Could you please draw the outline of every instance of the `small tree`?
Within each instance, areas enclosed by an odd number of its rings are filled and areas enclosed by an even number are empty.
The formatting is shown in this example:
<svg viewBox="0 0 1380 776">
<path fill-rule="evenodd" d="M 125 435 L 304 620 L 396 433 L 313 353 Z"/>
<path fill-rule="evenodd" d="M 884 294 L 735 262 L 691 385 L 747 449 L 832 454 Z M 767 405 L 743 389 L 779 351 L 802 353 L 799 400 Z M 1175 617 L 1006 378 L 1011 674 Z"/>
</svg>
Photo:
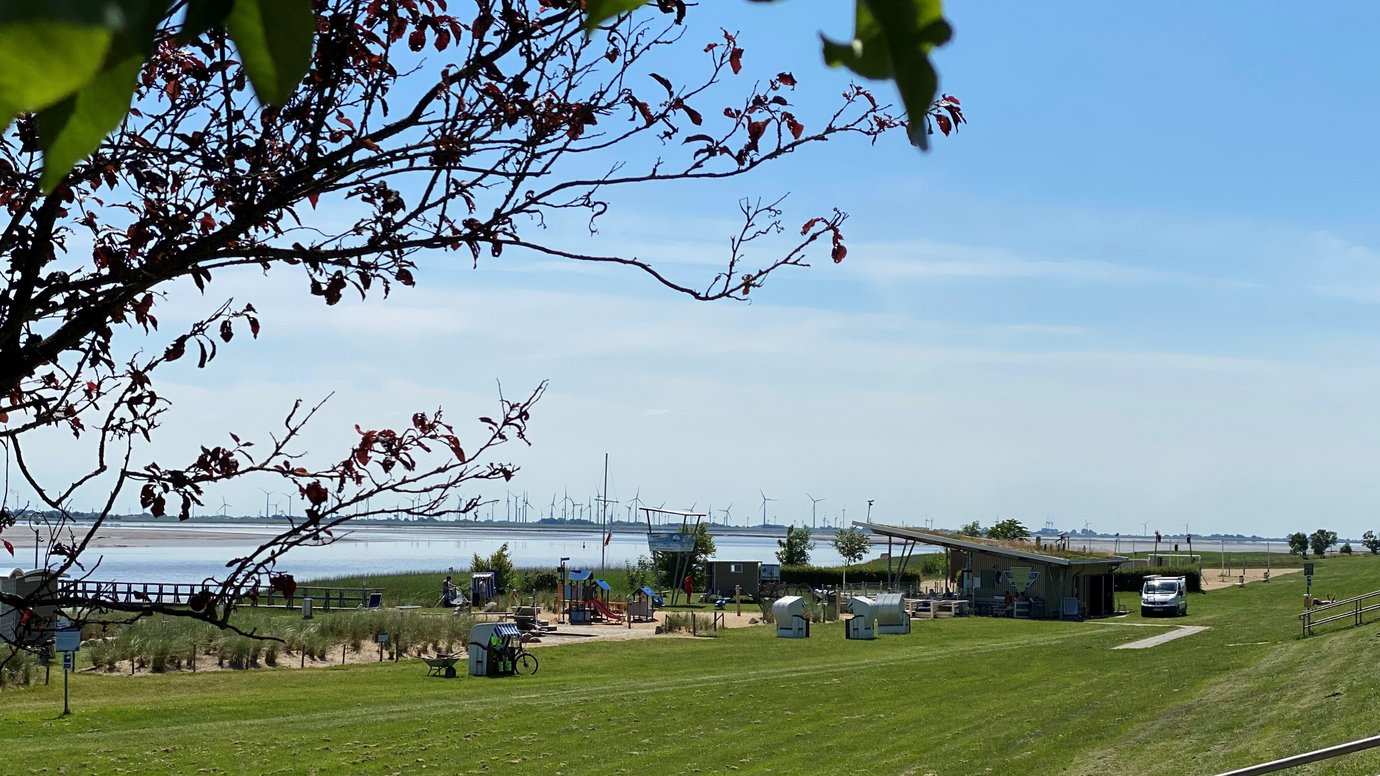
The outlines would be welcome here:
<svg viewBox="0 0 1380 776">
<path fill-rule="evenodd" d="M 473 556 L 471 564 L 471 572 L 493 572 L 495 576 L 495 586 L 497 592 L 504 592 L 513 588 L 515 581 L 515 570 L 506 542 L 486 558 L 477 553 Z"/>
<path fill-rule="evenodd" d="M 1298 555 L 1306 555 L 1309 544 L 1309 537 L 1301 531 L 1288 535 L 1288 541 L 1291 554 Z"/>
<path fill-rule="evenodd" d="M 1323 557 L 1328 548 L 1338 543 L 1338 537 L 1335 532 L 1325 529 L 1318 529 L 1308 537 L 1313 553 L 1317 557 Z"/>
<path fill-rule="evenodd" d="M 1362 543 L 1373 554 L 1380 554 L 1380 540 L 1373 531 L 1368 530 L 1363 534 Z"/>
<path fill-rule="evenodd" d="M 838 532 L 832 542 L 834 548 L 845 561 L 845 570 L 842 583 L 846 586 L 846 577 L 847 569 L 867 555 L 871 547 L 870 539 L 867 534 L 857 527 L 842 530 Z"/>
<path fill-rule="evenodd" d="M 975 520 L 962 526 L 959 530 L 960 535 L 976 537 L 982 536 L 984 532 L 980 525 L 979 521 Z"/>
<path fill-rule="evenodd" d="M 788 527 L 785 538 L 777 541 L 779 549 L 776 553 L 777 560 L 784 566 L 802 566 L 810 563 L 810 553 L 814 548 L 814 543 L 810 541 L 810 532 L 808 528 L 802 527 Z"/>
<path fill-rule="evenodd" d="M 630 591 L 634 591 L 643 586 L 651 585 L 657 583 L 657 568 L 652 559 L 646 556 L 639 556 L 635 562 L 625 562 L 624 569 L 627 578 Z"/>
<path fill-rule="evenodd" d="M 1345 555 L 1349 555 L 1353 554 L 1353 550 L 1349 542 L 1342 545 L 1339 551 L 1340 553 Z"/>
<path fill-rule="evenodd" d="M 986 531 L 987 538 L 1013 540 L 1023 539 L 1030 535 L 1030 531 L 1016 519 L 1007 519 L 998 522 Z"/>
</svg>

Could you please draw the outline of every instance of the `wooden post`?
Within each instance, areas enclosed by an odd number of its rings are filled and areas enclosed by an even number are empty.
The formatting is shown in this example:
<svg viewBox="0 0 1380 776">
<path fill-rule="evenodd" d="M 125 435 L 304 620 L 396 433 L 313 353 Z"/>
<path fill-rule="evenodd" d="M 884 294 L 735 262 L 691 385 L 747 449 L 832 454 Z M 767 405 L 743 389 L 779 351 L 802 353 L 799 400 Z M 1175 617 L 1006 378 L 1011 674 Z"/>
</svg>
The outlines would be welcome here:
<svg viewBox="0 0 1380 776">
<path fill-rule="evenodd" d="M 735 585 L 736 616 L 741 617 L 741 585 Z"/>
</svg>

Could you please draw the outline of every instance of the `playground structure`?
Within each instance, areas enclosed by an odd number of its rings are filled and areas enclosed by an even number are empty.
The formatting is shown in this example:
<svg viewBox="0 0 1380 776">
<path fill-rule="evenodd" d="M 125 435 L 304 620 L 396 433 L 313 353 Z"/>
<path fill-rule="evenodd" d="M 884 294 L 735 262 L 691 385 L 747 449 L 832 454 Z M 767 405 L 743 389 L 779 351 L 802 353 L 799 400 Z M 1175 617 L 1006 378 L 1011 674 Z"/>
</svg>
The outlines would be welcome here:
<svg viewBox="0 0 1380 776">
<path fill-rule="evenodd" d="M 654 561 L 659 561 L 662 557 L 671 556 L 674 560 L 672 581 L 677 586 L 671 589 L 671 605 L 676 605 L 682 590 L 678 587 L 681 581 L 691 571 L 700 522 L 706 513 L 658 508 L 640 507 L 647 520 L 648 545 Z M 658 528 L 670 524 L 674 530 L 653 530 L 653 515 L 658 516 Z M 669 523 L 668 519 L 680 518 L 679 526 Z M 690 603 L 690 595 L 686 594 L 686 603 Z"/>
<path fill-rule="evenodd" d="M 876 603 L 872 598 L 858 596 L 850 598 L 849 607 L 853 615 L 845 620 L 845 638 L 850 639 L 870 640 L 876 638 Z"/>
<path fill-rule="evenodd" d="M 776 625 L 776 634 L 778 638 L 808 638 L 810 629 L 809 620 L 805 613 L 805 600 L 799 596 L 788 596 L 777 599 L 772 606 L 773 617 Z"/>
<path fill-rule="evenodd" d="M 592 596 L 591 589 L 594 585 L 591 570 L 569 569 L 564 572 L 560 605 L 562 612 L 570 624 L 588 624 L 593 622 L 594 608 L 589 602 Z"/>
<path fill-rule="evenodd" d="M 521 633 L 514 623 L 499 622 L 495 623 L 476 623 L 471 630 L 468 652 L 469 675 L 495 677 L 535 673 L 538 665 L 536 657 L 522 648 Z"/>
<path fill-rule="evenodd" d="M 627 613 L 632 622 L 648 622 L 654 620 L 654 608 L 662 603 L 662 598 L 649 587 L 645 585 L 632 592 L 627 605 Z"/>
</svg>

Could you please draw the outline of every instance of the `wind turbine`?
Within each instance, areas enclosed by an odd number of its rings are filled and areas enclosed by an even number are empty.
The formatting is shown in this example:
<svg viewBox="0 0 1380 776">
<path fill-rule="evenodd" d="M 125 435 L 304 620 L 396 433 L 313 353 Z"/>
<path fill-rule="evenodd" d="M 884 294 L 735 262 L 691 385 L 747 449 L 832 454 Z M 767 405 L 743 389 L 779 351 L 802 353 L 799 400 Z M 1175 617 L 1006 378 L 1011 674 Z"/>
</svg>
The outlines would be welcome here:
<svg viewBox="0 0 1380 776">
<path fill-rule="evenodd" d="M 728 507 L 722 510 L 721 510 L 724 516 L 725 524 L 731 526 L 731 508 L 733 504 L 731 502 Z"/>
<path fill-rule="evenodd" d="M 812 530 L 817 529 L 817 523 L 816 508 L 818 503 L 827 500 L 826 498 L 819 498 L 817 499 L 806 492 L 807 497 L 811 499 L 812 503 Z"/>
<path fill-rule="evenodd" d="M 271 492 L 262 488 L 258 488 L 263 492 L 265 496 L 265 504 L 264 517 L 266 520 L 269 516 L 269 510 L 270 508 L 269 503 L 269 499 Z"/>
<path fill-rule="evenodd" d="M 222 499 L 222 504 L 220 508 L 222 517 L 226 517 L 228 508 L 230 506 L 224 497 Z"/>
<path fill-rule="evenodd" d="M 762 509 L 763 519 L 762 524 L 765 528 L 767 524 L 767 503 L 770 501 L 774 501 L 777 499 L 766 497 L 764 492 L 759 487 L 759 492 L 762 497 Z"/>
</svg>

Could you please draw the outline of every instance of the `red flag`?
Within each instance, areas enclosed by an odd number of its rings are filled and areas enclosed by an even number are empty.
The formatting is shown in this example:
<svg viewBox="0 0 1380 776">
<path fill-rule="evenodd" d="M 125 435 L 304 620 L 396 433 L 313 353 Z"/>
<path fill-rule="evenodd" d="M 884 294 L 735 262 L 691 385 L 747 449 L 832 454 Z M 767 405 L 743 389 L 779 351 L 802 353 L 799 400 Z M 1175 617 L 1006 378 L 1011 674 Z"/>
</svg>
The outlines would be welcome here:
<svg viewBox="0 0 1380 776">
<path fill-rule="evenodd" d="M 608 531 L 603 542 L 604 546 L 608 546 L 611 541 L 612 535 L 612 531 Z"/>
</svg>

